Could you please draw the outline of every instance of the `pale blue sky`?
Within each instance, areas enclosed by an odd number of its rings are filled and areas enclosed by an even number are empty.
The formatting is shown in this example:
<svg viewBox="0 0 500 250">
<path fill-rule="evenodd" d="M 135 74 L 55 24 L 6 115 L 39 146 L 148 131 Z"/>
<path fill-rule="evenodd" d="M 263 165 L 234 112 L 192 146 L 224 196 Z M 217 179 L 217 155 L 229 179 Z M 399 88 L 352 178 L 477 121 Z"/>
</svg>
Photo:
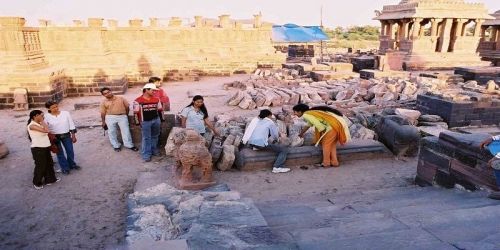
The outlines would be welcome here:
<svg viewBox="0 0 500 250">
<path fill-rule="evenodd" d="M 163 0 L 0 0 L 0 16 L 21 16 L 27 19 L 29 25 L 38 25 L 38 19 L 49 19 L 58 24 L 69 24 L 75 19 L 85 20 L 89 17 L 101 17 L 107 19 L 119 19 L 119 26 L 126 26 L 128 19 L 141 18 L 146 20 L 150 17 L 168 18 L 172 16 L 191 18 L 196 15 L 214 18 L 222 14 L 230 14 L 232 18 L 243 19 L 248 19 L 261 11 L 265 20 L 278 24 L 291 23 L 302 25 L 318 25 L 320 21 L 320 6 L 323 6 L 323 22 L 326 27 L 357 25 L 369 24 L 378 25 L 378 22 L 371 20 L 374 16 L 374 10 L 381 10 L 383 5 L 400 3 L 400 0 L 344 0 L 340 1 L 330 0 L 241 0 L 183 0 L 179 1 Z M 500 10 L 500 0 L 478 0 L 466 2 L 484 2 L 490 13 Z"/>
</svg>

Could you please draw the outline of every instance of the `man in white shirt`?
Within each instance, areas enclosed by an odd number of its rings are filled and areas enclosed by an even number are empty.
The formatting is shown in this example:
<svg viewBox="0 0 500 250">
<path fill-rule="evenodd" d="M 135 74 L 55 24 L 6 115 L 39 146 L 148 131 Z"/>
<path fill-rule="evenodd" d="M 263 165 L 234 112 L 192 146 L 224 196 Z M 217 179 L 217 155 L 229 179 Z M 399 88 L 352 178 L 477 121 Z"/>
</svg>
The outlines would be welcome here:
<svg viewBox="0 0 500 250">
<path fill-rule="evenodd" d="M 68 175 L 72 169 L 78 170 L 82 168 L 76 164 L 74 158 L 74 154 L 73 143 L 77 143 L 76 134 L 76 128 L 74 123 L 68 111 L 60 111 L 57 102 L 52 101 L 48 101 L 45 105 L 48 110 L 48 114 L 45 115 L 45 120 L 48 125 L 50 133 L 54 134 L 57 140 L 56 144 L 58 148 L 57 158 L 63 174 Z"/>
</svg>

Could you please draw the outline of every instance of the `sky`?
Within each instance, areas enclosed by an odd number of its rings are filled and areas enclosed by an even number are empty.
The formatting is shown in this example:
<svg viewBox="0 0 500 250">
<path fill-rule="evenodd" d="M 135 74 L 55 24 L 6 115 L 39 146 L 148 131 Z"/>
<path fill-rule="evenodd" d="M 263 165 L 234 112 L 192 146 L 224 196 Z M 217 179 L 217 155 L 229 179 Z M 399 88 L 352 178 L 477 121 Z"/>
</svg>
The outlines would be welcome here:
<svg viewBox="0 0 500 250">
<path fill-rule="evenodd" d="M 90 17 L 97 17 L 107 19 L 118 19 L 120 26 L 128 26 L 128 19 L 144 19 L 145 26 L 149 23 L 148 18 L 153 17 L 168 19 L 173 16 L 182 17 L 186 21 L 191 21 L 195 15 L 199 15 L 210 18 L 216 18 L 220 15 L 227 14 L 236 19 L 252 19 L 254 14 L 262 13 L 264 20 L 277 24 L 294 23 L 301 25 L 320 25 L 320 19 L 321 5 L 323 9 L 323 26 L 328 27 L 362 25 L 379 25 L 373 19 L 375 10 L 381 10 L 383 5 L 397 4 L 401 0 L 343 0 L 339 1 L 331 0 L 249 0 L 183 0 L 179 1 L 165 0 L 0 0 L 0 16 L 19 16 L 25 18 L 29 26 L 38 26 L 38 19 L 49 19 L 59 26 L 70 25 L 74 19 L 86 20 Z M 474 0 L 466 2 L 483 2 L 491 13 L 500 10 L 500 0 Z"/>
</svg>

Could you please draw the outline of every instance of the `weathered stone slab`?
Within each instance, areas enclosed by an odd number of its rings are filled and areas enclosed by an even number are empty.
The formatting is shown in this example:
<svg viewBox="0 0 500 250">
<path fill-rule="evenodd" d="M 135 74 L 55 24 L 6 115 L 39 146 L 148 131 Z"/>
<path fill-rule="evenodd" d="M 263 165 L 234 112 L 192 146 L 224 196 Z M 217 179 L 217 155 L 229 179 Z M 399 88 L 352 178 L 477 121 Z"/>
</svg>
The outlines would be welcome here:
<svg viewBox="0 0 500 250">
<path fill-rule="evenodd" d="M 340 161 L 344 161 L 364 159 L 371 157 L 390 157 L 391 155 L 385 146 L 380 142 L 372 140 L 354 140 L 343 146 L 338 146 L 337 151 Z M 249 171 L 261 169 L 271 169 L 276 157 L 276 153 L 269 151 L 255 151 L 249 148 L 245 148 L 237 152 L 235 164 L 238 169 L 245 171 Z M 321 162 L 322 154 L 321 147 L 307 146 L 290 148 L 290 149 L 285 166 L 295 166 L 317 164 Z"/>
</svg>

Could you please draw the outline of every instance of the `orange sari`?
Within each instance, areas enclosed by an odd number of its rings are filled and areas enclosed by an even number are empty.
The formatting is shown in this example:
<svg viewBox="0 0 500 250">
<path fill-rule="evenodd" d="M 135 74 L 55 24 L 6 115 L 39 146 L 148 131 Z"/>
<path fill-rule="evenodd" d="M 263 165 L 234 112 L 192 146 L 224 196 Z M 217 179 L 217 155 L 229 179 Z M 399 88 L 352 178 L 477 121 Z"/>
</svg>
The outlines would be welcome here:
<svg viewBox="0 0 500 250">
<path fill-rule="evenodd" d="M 349 130 L 346 122 L 342 117 L 329 112 L 322 111 L 316 110 L 309 110 L 304 113 L 306 113 L 324 121 L 333 129 L 336 134 L 336 138 L 338 138 L 338 142 L 342 145 L 346 144 L 351 138 Z M 321 133 L 316 128 L 315 133 L 315 141 L 317 142 L 321 137 Z"/>
</svg>

